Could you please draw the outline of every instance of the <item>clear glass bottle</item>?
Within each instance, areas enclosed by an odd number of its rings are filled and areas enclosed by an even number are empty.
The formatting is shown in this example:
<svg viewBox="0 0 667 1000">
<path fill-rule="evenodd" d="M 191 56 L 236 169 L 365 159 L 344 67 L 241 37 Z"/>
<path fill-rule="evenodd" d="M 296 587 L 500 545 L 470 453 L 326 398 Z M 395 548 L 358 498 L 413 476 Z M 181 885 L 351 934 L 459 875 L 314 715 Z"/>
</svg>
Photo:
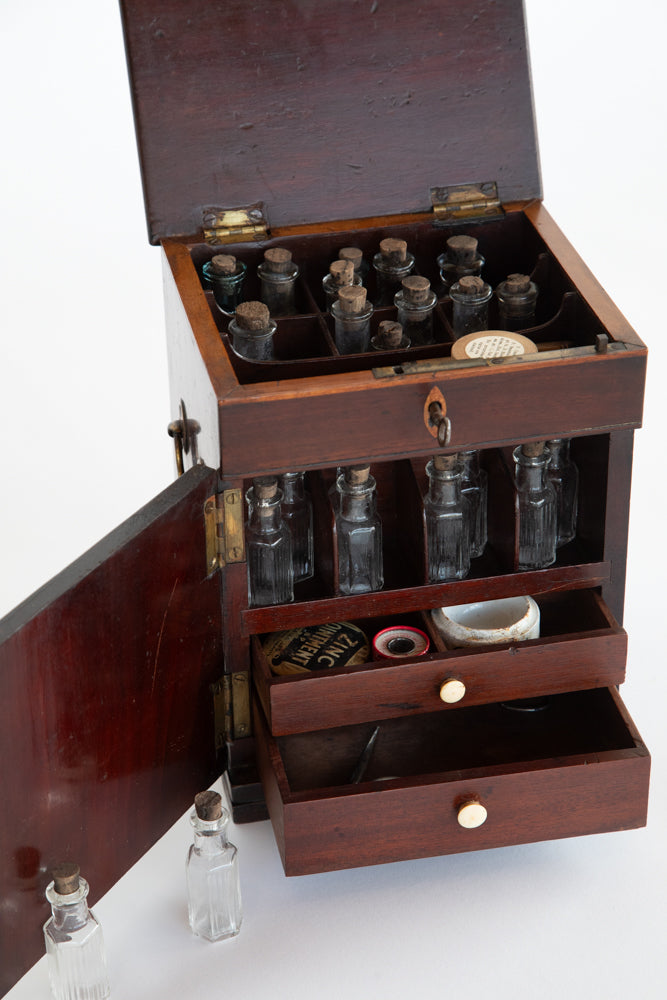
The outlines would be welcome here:
<svg viewBox="0 0 667 1000">
<path fill-rule="evenodd" d="M 548 469 L 548 477 L 556 492 L 557 524 L 557 547 L 560 547 L 575 539 L 578 509 L 578 483 L 579 475 L 577 466 L 570 457 L 570 439 L 552 439 L 547 442 L 550 458 Z"/>
<path fill-rule="evenodd" d="M 468 499 L 470 522 L 470 558 L 476 558 L 482 555 L 487 542 L 488 477 L 486 471 L 480 467 L 479 458 L 479 452 L 475 450 L 459 452 L 459 458 L 462 464 L 462 493 Z"/>
<path fill-rule="evenodd" d="M 364 260 L 361 248 L 354 246 L 341 248 L 338 253 L 339 260 L 349 260 L 353 263 L 355 276 L 359 277 L 362 284 L 369 271 L 369 264 Z"/>
<path fill-rule="evenodd" d="M 329 272 L 322 280 L 322 285 L 324 294 L 325 308 L 330 312 L 333 302 L 337 300 L 340 288 L 353 285 L 359 286 L 363 283 L 361 277 L 355 273 L 352 261 L 336 260 L 330 265 Z"/>
<path fill-rule="evenodd" d="M 447 294 L 452 285 L 465 276 L 475 276 L 480 277 L 485 260 L 478 252 L 478 241 L 473 237 L 465 235 L 458 235 L 449 238 L 446 243 L 445 252 L 438 256 L 437 263 L 440 270 L 443 291 Z"/>
<path fill-rule="evenodd" d="M 332 304 L 331 313 L 334 319 L 335 331 L 334 336 L 336 347 L 341 355 L 345 355 L 368 352 L 370 344 L 370 321 L 373 311 L 373 304 L 366 301 L 367 290 L 361 286 L 352 285 L 340 288 L 337 300 Z"/>
<path fill-rule="evenodd" d="M 314 573 L 313 530 L 313 511 L 311 498 L 305 489 L 303 471 L 284 473 L 279 480 L 283 495 L 281 510 L 282 516 L 291 534 L 294 583 L 311 578 Z"/>
<path fill-rule="evenodd" d="M 437 583 L 464 578 L 470 571 L 470 513 L 467 499 L 462 492 L 462 467 L 457 455 L 436 455 L 427 463 L 426 470 L 429 479 L 429 488 L 423 502 L 427 547 L 427 570 L 429 583 Z"/>
<path fill-rule="evenodd" d="M 557 519 L 556 514 L 556 493 L 547 473 L 550 455 L 543 442 L 535 442 L 517 446 L 514 450 L 516 495 L 515 511 L 518 524 L 519 548 L 518 561 L 520 570 L 531 570 L 545 568 L 553 564 L 556 558 Z"/>
<path fill-rule="evenodd" d="M 296 280 L 299 274 L 299 267 L 292 260 L 292 252 L 284 248 L 276 247 L 265 251 L 263 262 L 258 267 L 258 274 L 260 279 L 261 289 L 260 298 L 267 306 L 272 316 L 280 316 L 296 312 L 295 300 Z"/>
<path fill-rule="evenodd" d="M 493 292 L 491 286 L 483 281 L 480 277 L 464 276 L 451 286 L 449 291 L 453 306 L 452 315 L 452 325 L 454 334 L 457 339 L 467 334 L 488 329 L 488 308 Z"/>
<path fill-rule="evenodd" d="M 205 279 L 205 284 L 212 289 L 216 303 L 222 312 L 229 316 L 233 315 L 242 298 L 243 285 L 247 269 L 246 265 L 231 255 L 219 254 L 203 265 L 202 272 Z"/>
<path fill-rule="evenodd" d="M 274 356 L 273 338 L 277 328 L 276 322 L 271 319 L 269 311 L 264 303 L 251 301 L 239 303 L 235 315 L 230 321 L 228 330 L 235 353 L 250 360 L 259 361 L 273 360 Z"/>
<path fill-rule="evenodd" d="M 110 993 L 103 938 L 101 926 L 87 904 L 89 885 L 80 875 L 79 867 L 75 864 L 62 863 L 53 870 L 53 880 L 46 889 L 46 896 L 52 908 L 52 915 L 44 925 L 48 972 L 53 994 L 56 1000 L 104 1000 Z"/>
<path fill-rule="evenodd" d="M 336 530 L 338 553 L 338 592 L 344 596 L 380 590 L 383 586 L 382 530 L 380 520 L 376 510 L 376 481 L 370 474 L 370 466 L 353 466 L 345 469 L 337 480 L 338 503 L 336 513 Z"/>
<path fill-rule="evenodd" d="M 289 602 L 294 599 L 293 585 L 294 581 L 291 538 L 289 530 L 281 517 L 281 504 L 283 496 L 275 477 L 261 477 L 253 480 L 253 486 L 245 493 L 249 509 L 249 518 L 246 524 L 246 534 L 248 586 L 248 600 L 250 606 L 263 606 Z"/>
<path fill-rule="evenodd" d="M 399 349 L 406 349 L 411 346 L 411 342 L 409 338 L 405 333 L 400 323 L 390 320 L 384 320 L 379 323 L 376 335 L 371 338 L 371 349 L 377 351 L 387 351 Z"/>
<path fill-rule="evenodd" d="M 505 281 L 500 283 L 495 292 L 499 307 L 499 317 L 500 329 L 514 332 L 534 326 L 538 288 L 528 275 L 518 274 L 510 274 Z"/>
<path fill-rule="evenodd" d="M 194 837 L 187 856 L 186 870 L 189 922 L 193 933 L 211 942 L 238 935 L 242 919 L 242 911 L 237 848 L 226 839 L 226 827 L 229 820 L 229 812 L 223 808 L 220 794 L 211 790 L 195 795 L 195 808 L 190 817 L 194 832 Z"/>
<path fill-rule="evenodd" d="M 375 298 L 375 306 L 384 306 L 393 305 L 395 293 L 401 289 L 402 280 L 412 272 L 415 261 L 414 256 L 407 251 L 407 245 L 406 241 L 389 237 L 381 241 L 379 252 L 373 257 L 373 266 L 376 273 L 377 292 Z"/>
<path fill-rule="evenodd" d="M 397 309 L 397 320 L 402 326 L 405 334 L 413 345 L 418 346 L 433 344 L 433 313 L 437 300 L 437 295 L 431 289 L 430 283 L 426 277 L 411 275 L 403 279 L 401 288 L 394 297 L 394 303 Z"/>
</svg>

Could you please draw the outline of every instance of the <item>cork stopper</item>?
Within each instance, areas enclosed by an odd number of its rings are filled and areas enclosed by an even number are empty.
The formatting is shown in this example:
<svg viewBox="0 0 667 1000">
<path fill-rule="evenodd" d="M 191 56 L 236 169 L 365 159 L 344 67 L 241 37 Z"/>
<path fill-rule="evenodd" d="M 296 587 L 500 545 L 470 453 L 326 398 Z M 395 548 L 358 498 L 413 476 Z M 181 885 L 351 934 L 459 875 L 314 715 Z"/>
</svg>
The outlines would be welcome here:
<svg viewBox="0 0 667 1000">
<path fill-rule="evenodd" d="M 292 269 L 292 252 L 284 248 L 277 247 L 266 250 L 264 254 L 264 261 L 268 270 L 274 273 L 286 273 Z"/>
<path fill-rule="evenodd" d="M 235 316 L 236 322 L 240 329 L 251 331 L 261 331 L 266 330 L 270 322 L 270 315 L 268 307 L 263 302 L 253 301 L 241 303 L 237 306 Z"/>
<path fill-rule="evenodd" d="M 278 482 L 276 477 L 266 476 L 268 477 L 258 477 L 253 480 L 253 485 L 256 497 L 260 500 L 269 500 L 274 498 L 278 491 Z"/>
<path fill-rule="evenodd" d="M 434 468 L 438 471 L 451 471 L 455 469 L 458 461 L 458 455 L 455 453 L 452 454 L 444 455 L 437 455 L 433 457 Z"/>
<path fill-rule="evenodd" d="M 353 316 L 365 312 L 367 292 L 363 286 L 349 286 L 341 287 L 338 293 L 338 300 L 341 313 L 347 316 Z"/>
<path fill-rule="evenodd" d="M 220 254 L 213 257 L 211 261 L 211 271 L 216 274 L 226 276 L 230 276 L 236 273 L 237 267 L 237 259 L 232 255 Z"/>
<path fill-rule="evenodd" d="M 339 259 L 331 263 L 329 269 L 329 273 L 332 277 L 333 283 L 336 287 L 342 287 L 351 285 L 354 279 L 354 265 L 352 261 Z"/>
<path fill-rule="evenodd" d="M 74 893 L 78 890 L 80 882 L 80 869 L 77 864 L 70 862 L 61 862 L 52 869 L 52 875 L 54 883 L 54 889 L 60 895 L 69 895 Z"/>
<path fill-rule="evenodd" d="M 363 259 L 362 249 L 356 247 L 346 247 L 339 250 L 338 256 L 340 260 L 351 261 L 355 271 L 358 271 L 362 263 Z"/>
<path fill-rule="evenodd" d="M 395 321 L 385 320 L 379 324 L 378 331 L 378 341 L 381 346 L 386 349 L 392 349 L 400 347 L 403 337 L 403 328 L 401 324 Z"/>
<path fill-rule="evenodd" d="M 222 814 L 222 802 L 220 794 L 214 791 L 209 790 L 198 793 L 195 797 L 194 802 L 197 815 L 201 820 L 208 821 L 213 821 L 219 819 Z"/>
<path fill-rule="evenodd" d="M 478 241 L 473 237 L 465 235 L 458 235 L 449 238 L 446 243 L 448 257 L 453 262 L 460 265 L 472 264 L 477 256 Z"/>
<path fill-rule="evenodd" d="M 539 441 L 537 442 L 531 442 L 522 444 L 522 452 L 525 457 L 538 457 L 542 455 L 544 451 L 545 441 Z"/>
<path fill-rule="evenodd" d="M 429 280 L 421 276 L 412 275 L 407 277 L 402 280 L 402 286 L 405 300 L 409 303 L 416 305 L 423 304 L 428 300 L 431 288 Z"/>
<path fill-rule="evenodd" d="M 464 276 L 459 279 L 458 284 L 459 290 L 464 294 L 474 296 L 483 294 L 485 286 L 485 283 L 481 277 L 475 276 Z"/>
<path fill-rule="evenodd" d="M 403 240 L 394 238 L 386 238 L 380 242 L 380 251 L 384 262 L 391 265 L 399 265 L 405 263 L 407 256 L 407 242 Z"/>
<path fill-rule="evenodd" d="M 529 275 L 514 273 L 509 275 L 504 283 L 504 287 L 506 292 L 517 295 L 527 293 L 530 289 L 531 282 Z"/>
<path fill-rule="evenodd" d="M 370 465 L 357 465 L 345 468 L 345 481 L 351 485 L 362 485 L 367 482 L 370 474 Z"/>
</svg>

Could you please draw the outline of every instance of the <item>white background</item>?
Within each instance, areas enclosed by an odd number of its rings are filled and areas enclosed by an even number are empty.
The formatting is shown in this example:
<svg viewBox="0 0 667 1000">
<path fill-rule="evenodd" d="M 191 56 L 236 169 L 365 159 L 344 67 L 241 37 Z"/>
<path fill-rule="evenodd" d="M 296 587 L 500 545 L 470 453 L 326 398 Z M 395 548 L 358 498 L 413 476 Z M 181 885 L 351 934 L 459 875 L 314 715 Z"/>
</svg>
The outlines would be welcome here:
<svg viewBox="0 0 667 1000">
<path fill-rule="evenodd" d="M 546 206 L 651 350 L 644 429 L 637 435 L 626 609 L 630 648 L 624 697 L 655 758 L 648 830 L 419 861 L 295 880 L 283 878 L 268 823 L 238 828 L 232 834 L 241 850 L 246 918 L 238 940 L 208 947 L 189 936 L 182 906 L 182 863 L 190 832 L 184 820 L 96 907 L 105 927 L 115 998 L 208 996 L 348 998 L 440 997 L 651 1000 L 666 995 L 667 869 L 664 852 L 666 659 L 664 645 L 665 465 L 665 179 L 665 12 L 661 0 L 563 0 L 557 4 L 528 0 L 527 13 Z M 114 1 L 3 0 L 0 10 L 3 141 L 0 372 L 0 614 L 6 612 L 163 488 L 173 477 L 163 323 L 159 250 L 148 245 L 118 11 Z M 13 1000 L 49 995 L 42 961 L 11 994 Z"/>
</svg>

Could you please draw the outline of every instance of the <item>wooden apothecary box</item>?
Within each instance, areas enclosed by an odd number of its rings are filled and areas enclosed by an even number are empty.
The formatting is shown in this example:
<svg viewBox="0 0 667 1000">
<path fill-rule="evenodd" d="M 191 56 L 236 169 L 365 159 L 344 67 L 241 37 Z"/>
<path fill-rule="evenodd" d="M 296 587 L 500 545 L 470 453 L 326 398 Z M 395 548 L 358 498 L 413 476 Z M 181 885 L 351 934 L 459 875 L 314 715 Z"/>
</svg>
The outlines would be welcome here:
<svg viewBox="0 0 667 1000">
<path fill-rule="evenodd" d="M 12 900 L 27 928 L 39 927 L 43 910 L 43 865 L 64 853 L 79 856 L 112 825 L 115 835 L 86 867 L 99 892 L 111 885 L 223 767 L 238 821 L 270 813 L 287 873 L 291 874 L 638 826 L 645 823 L 649 758 L 615 688 L 625 678 L 626 642 L 622 621 L 633 430 L 641 423 L 646 350 L 542 207 L 521 0 L 466 5 L 340 2 L 222 6 L 123 0 L 123 10 L 151 240 L 163 246 L 173 425 L 187 471 L 160 497 L 5 619 L 1 628 L 2 696 L 34 724 L 3 735 L 16 765 L 8 779 L 7 806 L 25 820 L 6 833 L 3 896 Z M 406 238 L 420 272 L 436 283 L 436 257 L 454 233 L 473 233 L 486 260 L 485 278 L 494 286 L 514 270 L 534 274 L 541 288 L 534 342 L 561 346 L 505 363 L 452 364 L 450 315 L 444 298 L 437 305 L 435 346 L 379 355 L 338 356 L 321 299 L 321 279 L 342 245 L 359 245 L 368 261 L 385 235 Z M 360 622 L 371 633 L 398 619 L 429 628 L 429 608 L 521 593 L 535 596 L 543 613 L 541 639 L 495 649 L 448 652 L 433 631 L 430 655 L 401 665 L 376 663 L 288 678 L 273 677 L 259 641 L 266 631 L 346 619 Z M 242 529 L 244 490 L 255 475 L 305 468 L 315 503 L 318 573 L 290 605 L 248 609 Z M 449 450 L 480 449 L 489 475 L 490 545 L 464 582 L 426 585 L 419 528 L 425 462 L 439 448 L 427 407 L 436 398 L 452 423 Z M 516 570 L 511 462 L 512 445 L 568 436 L 581 476 L 578 534 L 549 569 L 528 573 Z M 223 247 L 247 263 L 250 279 L 267 246 L 288 246 L 301 268 L 296 313 L 279 321 L 276 362 L 251 363 L 233 355 L 225 321 L 201 280 L 201 266 Z M 335 597 L 331 575 L 331 519 L 326 490 L 337 465 L 371 461 L 385 529 L 386 588 L 362 597 Z M 382 726 L 366 781 L 350 786 L 349 776 L 376 723 Z M 473 831 L 458 825 L 457 810 L 472 797 L 486 805 L 488 821 Z M 38 954 L 42 941 L 27 933 L 25 951 L 3 941 L 16 975 Z M 549 713 L 509 713 L 502 703 L 550 695 Z M 444 705 L 438 688 L 450 676 L 464 681 L 465 698 Z M 70 829 L 71 806 L 84 802 L 86 829 Z M 28 782 L 37 792 L 26 806 L 22 790 Z M 377 309 L 375 323 L 394 314 Z"/>
</svg>

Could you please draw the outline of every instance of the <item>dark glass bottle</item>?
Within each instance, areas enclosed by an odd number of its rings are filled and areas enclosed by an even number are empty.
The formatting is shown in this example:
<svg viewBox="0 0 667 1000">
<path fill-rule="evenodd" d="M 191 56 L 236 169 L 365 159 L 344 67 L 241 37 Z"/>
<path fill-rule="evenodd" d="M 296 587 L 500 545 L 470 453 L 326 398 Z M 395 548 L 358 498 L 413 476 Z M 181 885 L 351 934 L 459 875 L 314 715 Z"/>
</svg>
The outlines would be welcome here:
<svg viewBox="0 0 667 1000">
<path fill-rule="evenodd" d="M 470 514 L 468 502 L 462 491 L 462 466 L 456 454 L 435 456 L 425 467 L 429 478 L 429 488 L 423 503 L 427 545 L 427 568 L 429 584 L 465 578 L 470 570 Z"/>
<path fill-rule="evenodd" d="M 518 523 L 519 549 L 519 570 L 529 570 L 545 568 L 553 564 L 556 558 L 557 521 L 556 516 L 556 493 L 547 473 L 550 454 L 542 441 L 517 446 L 514 450 L 516 495 L 516 515 Z"/>
<path fill-rule="evenodd" d="M 289 529 L 292 543 L 292 555 L 294 579 L 295 583 L 311 578 L 314 573 L 313 530 L 313 511 L 311 499 L 305 489 L 304 480 L 304 472 L 285 472 L 280 479 L 283 498 L 281 508 L 282 516 Z"/>
<path fill-rule="evenodd" d="M 377 334 L 371 338 L 371 349 L 378 351 L 385 351 L 410 348 L 411 343 L 409 337 L 405 334 L 402 325 L 396 321 L 384 320 L 379 323 Z"/>
<path fill-rule="evenodd" d="M 250 606 L 262 606 L 293 601 L 294 596 L 293 587 L 294 580 L 290 531 L 281 517 L 282 494 L 275 477 L 262 477 L 253 480 L 253 486 L 247 491 L 246 498 L 249 508 L 249 518 L 246 525 L 246 537 L 248 584 L 248 601 Z"/>
<path fill-rule="evenodd" d="M 206 281 L 213 291 L 216 304 L 225 315 L 232 316 L 242 299 L 243 285 L 247 269 L 245 264 L 231 255 L 219 254 L 203 265 L 202 272 Z"/>
<path fill-rule="evenodd" d="M 443 290 L 447 294 L 452 286 L 463 276 L 480 276 L 485 260 L 478 252 L 478 241 L 473 237 L 466 235 L 458 235 L 449 238 L 446 243 L 446 249 L 437 259 Z"/>
<path fill-rule="evenodd" d="M 557 522 L 557 547 L 561 547 L 575 538 L 578 510 L 578 483 L 579 475 L 577 466 L 570 457 L 570 439 L 553 439 L 547 442 L 550 456 L 548 468 L 548 477 L 556 492 Z"/>
<path fill-rule="evenodd" d="M 537 285 L 531 281 L 529 276 L 521 274 L 510 274 L 507 279 L 498 286 L 495 293 L 498 301 L 500 329 L 513 332 L 535 326 L 535 314 L 538 291 Z"/>
</svg>

